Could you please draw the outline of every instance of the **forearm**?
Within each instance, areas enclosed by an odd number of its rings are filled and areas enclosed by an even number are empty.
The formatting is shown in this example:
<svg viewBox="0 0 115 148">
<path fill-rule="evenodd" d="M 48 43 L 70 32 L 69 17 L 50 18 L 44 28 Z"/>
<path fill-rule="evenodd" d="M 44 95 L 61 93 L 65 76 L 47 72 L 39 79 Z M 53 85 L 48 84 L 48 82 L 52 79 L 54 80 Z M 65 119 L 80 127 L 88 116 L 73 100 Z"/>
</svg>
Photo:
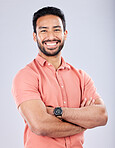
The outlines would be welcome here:
<svg viewBox="0 0 115 148">
<path fill-rule="evenodd" d="M 62 117 L 63 119 L 75 124 L 76 124 L 85 128 L 93 128 L 97 126 L 101 126 L 106 124 L 107 120 L 106 122 L 107 119 L 104 105 L 91 105 L 93 106 L 88 106 L 80 108 L 63 108 L 63 113 Z"/>
<path fill-rule="evenodd" d="M 48 115 L 46 119 L 45 118 L 44 122 L 40 123 L 41 126 L 39 126 L 36 128 L 32 130 L 35 134 L 45 136 L 56 138 L 57 137 L 65 137 L 74 135 L 82 132 L 86 130 L 86 129 L 79 126 L 74 125 L 66 122 L 64 122 L 54 116 L 50 115 Z"/>
</svg>

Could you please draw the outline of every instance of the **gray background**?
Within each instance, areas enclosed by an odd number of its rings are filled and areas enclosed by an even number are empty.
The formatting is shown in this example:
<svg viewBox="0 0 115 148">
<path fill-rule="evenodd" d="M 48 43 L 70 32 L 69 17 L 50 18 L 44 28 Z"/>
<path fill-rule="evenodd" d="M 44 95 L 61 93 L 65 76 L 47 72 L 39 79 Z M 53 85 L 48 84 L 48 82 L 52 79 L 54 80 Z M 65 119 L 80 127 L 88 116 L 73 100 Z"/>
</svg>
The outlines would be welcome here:
<svg viewBox="0 0 115 148">
<path fill-rule="evenodd" d="M 93 129 L 87 130 L 85 134 L 85 141 L 84 148 L 114 148 L 114 140 L 115 134 L 114 130 L 115 122 L 114 116 L 115 110 L 114 111 L 115 95 L 114 91 L 115 75 L 115 57 L 114 59 L 115 51 L 115 0 L 49 0 L 0 0 L 0 76 L 0 97 L 1 101 L 0 106 L 0 147 L 5 148 L 23 148 L 23 137 L 24 123 L 21 117 L 16 108 L 11 92 L 12 79 L 18 71 L 35 58 L 38 52 L 37 47 L 33 40 L 32 35 L 32 24 L 31 22 L 33 13 L 43 6 L 55 6 L 61 8 L 64 12 L 66 17 L 68 34 L 68 38 L 62 53 L 66 61 L 67 61 L 77 68 L 83 69 L 91 76 L 94 81 L 98 91 L 102 97 L 106 105 L 109 117 L 108 124 L 104 127 L 100 127 Z"/>
</svg>

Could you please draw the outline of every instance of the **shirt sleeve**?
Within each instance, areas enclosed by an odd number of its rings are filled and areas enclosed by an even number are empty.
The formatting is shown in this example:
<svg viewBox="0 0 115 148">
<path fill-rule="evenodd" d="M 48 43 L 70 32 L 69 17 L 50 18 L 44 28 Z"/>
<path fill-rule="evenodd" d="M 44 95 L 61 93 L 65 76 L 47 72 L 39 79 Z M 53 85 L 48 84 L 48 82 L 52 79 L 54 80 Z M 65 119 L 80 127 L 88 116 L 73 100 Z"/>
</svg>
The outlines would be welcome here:
<svg viewBox="0 0 115 148">
<path fill-rule="evenodd" d="M 82 91 L 82 101 L 85 97 L 86 98 L 88 99 L 92 97 L 94 99 L 100 98 L 100 96 L 97 92 L 96 88 L 94 84 L 94 81 L 92 79 L 85 71 L 82 70 L 80 71 L 81 75 L 81 81 L 82 85 L 81 83 Z"/>
<path fill-rule="evenodd" d="M 12 88 L 12 92 L 15 102 L 17 106 L 17 108 L 18 108 L 20 104 L 24 102 L 24 101 L 37 99 L 41 99 L 40 94 L 38 90 L 38 78 L 32 70 L 27 67 L 28 68 L 25 68 L 19 71 L 15 77 L 13 81 Z"/>
</svg>

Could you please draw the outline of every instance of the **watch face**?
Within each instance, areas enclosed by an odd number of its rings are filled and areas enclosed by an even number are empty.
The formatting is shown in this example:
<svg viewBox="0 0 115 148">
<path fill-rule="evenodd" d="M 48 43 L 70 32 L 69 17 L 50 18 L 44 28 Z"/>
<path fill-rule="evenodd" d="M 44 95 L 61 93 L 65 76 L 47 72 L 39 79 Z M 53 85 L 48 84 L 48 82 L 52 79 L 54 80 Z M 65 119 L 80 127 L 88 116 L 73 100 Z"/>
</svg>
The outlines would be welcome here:
<svg viewBox="0 0 115 148">
<path fill-rule="evenodd" d="M 54 115 L 57 116 L 62 116 L 62 111 L 61 107 L 56 107 L 54 110 Z"/>
</svg>

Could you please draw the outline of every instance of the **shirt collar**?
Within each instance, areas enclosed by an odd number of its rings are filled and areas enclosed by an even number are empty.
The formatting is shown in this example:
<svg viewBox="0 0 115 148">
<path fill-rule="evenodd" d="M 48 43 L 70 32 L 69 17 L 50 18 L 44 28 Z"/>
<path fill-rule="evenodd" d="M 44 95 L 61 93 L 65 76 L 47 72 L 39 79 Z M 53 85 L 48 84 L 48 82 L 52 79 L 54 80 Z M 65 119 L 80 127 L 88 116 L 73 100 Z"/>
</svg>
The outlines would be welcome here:
<svg viewBox="0 0 115 148">
<path fill-rule="evenodd" d="M 39 63 L 41 66 L 45 66 L 44 65 L 46 61 L 45 59 L 38 54 L 36 58 L 36 59 Z"/>
<path fill-rule="evenodd" d="M 39 63 L 41 66 L 45 66 L 45 63 L 48 61 L 42 57 L 38 54 L 36 58 L 36 59 Z M 61 69 L 66 69 L 70 70 L 70 68 L 69 64 L 66 63 L 62 57 L 61 56 L 61 61 L 62 63 L 60 67 L 58 68 Z"/>
<path fill-rule="evenodd" d="M 63 68 L 61 69 L 66 69 L 70 70 L 70 68 L 69 64 L 64 61 L 63 57 L 61 57 L 61 61 L 62 63 L 60 67 L 59 68 L 59 69 Z"/>
</svg>

